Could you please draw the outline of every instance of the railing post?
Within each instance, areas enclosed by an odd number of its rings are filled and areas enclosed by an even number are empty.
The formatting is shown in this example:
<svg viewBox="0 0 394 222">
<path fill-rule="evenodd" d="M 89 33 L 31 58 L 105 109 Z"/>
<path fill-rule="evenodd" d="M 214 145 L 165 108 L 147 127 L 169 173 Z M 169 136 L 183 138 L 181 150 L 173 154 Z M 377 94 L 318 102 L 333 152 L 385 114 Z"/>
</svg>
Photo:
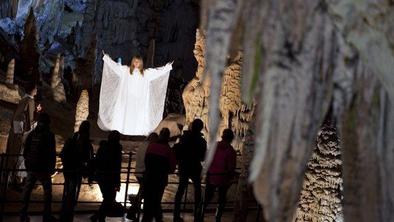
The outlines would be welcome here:
<svg viewBox="0 0 394 222">
<path fill-rule="evenodd" d="M 124 207 L 127 207 L 127 202 L 128 196 L 129 182 L 131 170 L 132 154 L 130 151 L 128 154 L 129 158 L 128 163 L 126 181 L 125 195 L 124 202 Z"/>
<path fill-rule="evenodd" d="M 3 194 L 1 195 L 3 199 L 2 200 L 1 211 L 2 213 L 0 219 L 1 217 L 1 221 L 3 221 L 3 217 L 5 209 L 5 204 L 7 201 L 7 195 L 6 197 L 7 191 L 8 183 L 10 172 L 11 169 L 8 169 L 8 160 L 10 155 L 6 154 L 2 154 L 2 169 L 4 173 L 5 171 L 4 186 L 1 187 L 2 189 L 1 193 Z"/>
<path fill-rule="evenodd" d="M 1 154 L 0 157 L 0 174 L 1 172 L 0 179 L 0 187 L 2 188 L 6 186 L 5 178 L 4 173 L 5 175 L 3 163 L 4 163 L 4 154 Z M 1 197 L 0 215 L 0 222 L 3 222 L 4 209 L 5 205 L 5 197 L 3 197 L 4 193 L 3 193 Z"/>
</svg>

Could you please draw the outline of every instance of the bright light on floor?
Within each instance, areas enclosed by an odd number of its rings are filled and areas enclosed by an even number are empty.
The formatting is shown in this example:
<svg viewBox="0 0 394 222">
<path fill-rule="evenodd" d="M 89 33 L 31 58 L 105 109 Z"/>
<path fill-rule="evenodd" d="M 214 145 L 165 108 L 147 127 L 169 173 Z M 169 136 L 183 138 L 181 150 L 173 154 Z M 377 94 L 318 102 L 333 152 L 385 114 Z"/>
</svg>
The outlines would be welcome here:
<svg viewBox="0 0 394 222">
<path fill-rule="evenodd" d="M 116 197 L 116 201 L 119 202 L 123 203 L 124 201 L 125 196 L 126 192 L 126 184 L 122 183 L 121 186 L 120 190 L 117 194 Z M 132 183 L 134 184 L 129 184 L 127 195 L 131 195 L 129 194 L 136 195 L 138 192 L 139 188 L 139 184 L 136 184 Z"/>
</svg>

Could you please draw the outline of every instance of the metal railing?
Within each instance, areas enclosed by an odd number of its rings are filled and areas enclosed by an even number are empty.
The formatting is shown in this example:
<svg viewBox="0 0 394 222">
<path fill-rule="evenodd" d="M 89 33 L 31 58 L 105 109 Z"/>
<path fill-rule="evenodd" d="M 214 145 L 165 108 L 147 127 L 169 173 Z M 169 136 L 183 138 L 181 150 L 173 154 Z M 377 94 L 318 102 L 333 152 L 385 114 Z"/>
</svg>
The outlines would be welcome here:
<svg viewBox="0 0 394 222">
<path fill-rule="evenodd" d="M 28 171 L 25 169 L 8 169 L 7 166 L 11 158 L 24 158 L 19 154 L 15 155 L 5 154 L 0 154 L 0 203 L 0 222 L 2 222 L 5 215 L 14 213 L 16 212 L 6 211 L 6 205 L 10 203 L 24 203 L 21 199 L 18 200 L 7 198 L 8 184 L 8 175 L 12 172 Z M 121 184 L 124 184 L 125 190 L 122 204 L 124 207 L 131 206 L 132 203 L 129 197 L 130 186 L 134 184 L 139 184 L 137 180 L 133 179 L 132 175 L 135 176 L 142 173 L 140 172 L 136 172 L 134 167 L 132 167 L 133 157 L 132 151 L 127 153 L 123 153 L 122 157 L 121 178 L 124 174 Z M 191 184 L 189 180 L 183 199 L 181 203 L 182 207 L 181 212 L 189 212 L 193 211 L 194 201 L 188 201 L 188 197 L 190 193 L 189 185 Z M 256 221 L 259 221 L 260 211 L 258 204 L 253 201 L 250 204 L 249 209 L 257 211 Z M 173 176 L 179 175 L 177 173 L 169 174 L 170 179 L 167 185 L 179 185 L 178 179 Z M 99 205 L 102 201 L 84 201 L 78 200 L 76 204 L 95 204 Z M 233 210 L 234 200 L 228 200 L 226 210 Z M 62 200 L 52 198 L 52 204 L 61 204 Z M 161 204 L 174 205 L 175 201 L 162 201 Z M 81 182 L 82 186 L 98 184 L 97 182 L 88 183 L 86 182 Z M 60 186 L 64 187 L 64 182 L 59 183 L 52 183 L 52 187 L 56 186 Z M 55 168 L 57 174 L 63 174 L 63 168 Z M 44 203 L 44 200 L 31 200 L 30 203 Z M 169 209 L 163 209 L 164 212 L 172 211 L 173 207 Z M 204 187 L 205 183 L 203 179 L 201 185 Z M 127 161 L 125 163 L 122 159 L 126 157 Z M 80 211 L 77 207 L 75 211 L 77 213 Z M 92 212 L 92 210 L 87 210 L 86 212 Z M 216 204 L 216 202 L 211 202 L 211 204 Z M 59 154 L 57 154 L 57 158 L 59 158 Z M 126 164 L 126 167 L 122 166 Z M 121 195 L 119 192 L 117 195 Z"/>
</svg>

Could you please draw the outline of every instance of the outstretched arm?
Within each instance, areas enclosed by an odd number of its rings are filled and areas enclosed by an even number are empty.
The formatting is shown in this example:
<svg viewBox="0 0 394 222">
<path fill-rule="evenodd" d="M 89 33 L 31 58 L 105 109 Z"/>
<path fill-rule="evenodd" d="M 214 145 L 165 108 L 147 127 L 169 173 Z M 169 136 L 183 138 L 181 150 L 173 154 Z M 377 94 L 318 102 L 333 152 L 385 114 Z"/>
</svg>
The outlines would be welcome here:
<svg viewBox="0 0 394 222">
<path fill-rule="evenodd" d="M 122 75 L 122 73 L 121 66 L 119 64 L 112 60 L 112 58 L 107 54 L 106 54 L 103 52 L 104 55 L 103 56 L 104 65 L 103 66 L 103 72 L 106 72 L 111 75 L 115 75 L 119 77 L 123 76 Z"/>
<path fill-rule="evenodd" d="M 144 76 L 146 76 L 149 80 L 153 80 L 170 73 L 171 69 L 172 71 L 172 66 L 173 62 L 169 62 L 171 63 L 167 63 L 165 66 L 154 68 L 150 68 L 145 70 L 144 72 Z"/>
</svg>

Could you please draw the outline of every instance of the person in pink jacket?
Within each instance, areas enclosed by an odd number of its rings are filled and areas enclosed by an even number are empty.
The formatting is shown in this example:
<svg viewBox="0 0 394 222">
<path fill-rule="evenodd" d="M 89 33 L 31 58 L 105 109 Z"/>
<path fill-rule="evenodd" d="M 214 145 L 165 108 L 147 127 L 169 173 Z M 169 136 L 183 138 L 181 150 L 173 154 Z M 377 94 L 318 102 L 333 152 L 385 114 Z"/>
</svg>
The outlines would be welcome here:
<svg viewBox="0 0 394 222">
<path fill-rule="evenodd" d="M 211 165 L 208 170 L 206 180 L 206 185 L 202 216 L 201 218 L 204 218 L 204 212 L 213 197 L 215 190 L 218 190 L 218 205 L 216 213 L 216 220 L 217 222 L 221 221 L 221 217 L 226 203 L 226 198 L 227 192 L 230 187 L 235 174 L 236 162 L 236 152 L 232 146 L 231 143 L 234 138 L 234 132 L 230 129 L 224 129 L 222 136 L 222 140 L 218 143 L 216 151 Z"/>
</svg>

